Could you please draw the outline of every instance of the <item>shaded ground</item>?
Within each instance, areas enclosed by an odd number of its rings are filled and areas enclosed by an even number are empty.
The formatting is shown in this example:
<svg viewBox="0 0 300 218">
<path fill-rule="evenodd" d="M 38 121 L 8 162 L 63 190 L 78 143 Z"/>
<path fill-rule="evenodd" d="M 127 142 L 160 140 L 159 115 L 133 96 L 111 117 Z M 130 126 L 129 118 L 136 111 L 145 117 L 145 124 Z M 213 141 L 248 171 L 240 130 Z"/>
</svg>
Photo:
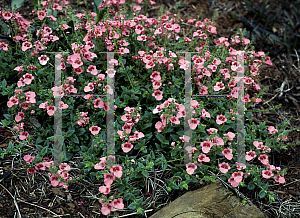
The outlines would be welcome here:
<svg viewBox="0 0 300 218">
<path fill-rule="evenodd" d="M 255 124 L 266 121 L 267 125 L 275 125 L 293 116 L 287 128 L 288 129 L 300 127 L 299 120 L 300 80 L 299 63 L 294 52 L 288 54 L 286 47 L 269 37 L 259 38 L 259 32 L 262 36 L 264 30 L 269 31 L 282 37 L 284 30 L 284 22 L 287 22 L 283 12 L 278 17 L 283 23 L 271 28 L 264 24 L 261 18 L 256 16 L 247 9 L 247 5 L 242 1 L 227 1 L 184 0 L 179 9 L 182 18 L 186 23 L 188 19 L 196 18 L 203 7 L 203 17 L 212 18 L 214 11 L 216 15 L 214 20 L 217 28 L 217 37 L 229 37 L 235 34 L 239 28 L 246 28 L 249 35 L 256 38 L 255 47 L 256 51 L 270 52 L 271 60 L 274 66 L 263 68 L 257 81 L 262 89 L 266 86 L 270 86 L 261 98 L 263 102 L 257 107 L 264 110 L 282 103 L 281 107 L 270 113 L 255 113 L 253 117 Z M 45 175 L 39 174 L 29 176 L 22 167 L 22 160 L 17 156 L 5 156 L 5 160 L 1 159 L 0 174 L 0 217 L 15 217 L 19 210 L 23 217 L 53 217 L 57 214 L 63 217 L 106 217 L 100 214 L 101 205 L 98 200 L 100 196 L 97 187 L 100 185 L 85 179 L 69 187 L 69 191 L 53 188 Z M 300 209 L 299 201 L 300 195 L 299 185 L 300 177 L 300 142 L 298 130 L 289 134 L 287 144 L 298 144 L 289 147 L 279 153 L 271 152 L 270 164 L 284 168 L 289 168 L 285 176 L 286 184 L 278 185 L 269 180 L 269 190 L 277 193 L 278 199 L 270 206 L 267 201 L 259 199 L 253 191 L 240 189 L 241 192 L 263 211 L 267 217 L 300 217 Z M 169 196 L 165 194 L 145 194 L 144 199 L 148 200 L 145 204 L 147 217 L 153 214 L 154 210 L 172 201 L 187 191 L 173 191 Z M 15 143 L 14 134 L 10 129 L 0 127 L 0 148 L 6 148 L 10 140 Z M 149 10 L 149 17 L 157 16 L 162 3 L 171 11 L 179 0 L 169 1 L 156 0 L 157 4 Z M 20 12 L 27 20 L 32 21 L 31 12 L 33 8 L 26 0 L 26 5 Z M 112 212 L 113 215 L 121 217 L 142 217 L 129 210 Z M 75 1 L 69 1 L 74 8 L 85 11 L 85 1 L 79 4 Z M 275 13 L 280 0 L 278 4 L 267 7 L 271 14 Z M 206 184 L 189 185 L 189 190 L 194 190 Z M 170 178 L 168 172 L 163 174 L 156 174 L 157 178 Z M 70 163 L 75 168 L 80 161 L 80 156 Z M 234 16 L 240 12 L 244 18 L 235 20 Z M 189 26 L 185 25 L 183 29 L 183 34 L 187 33 Z M 2 115 L 4 108 L 0 108 L 0 120 L 5 118 Z M 291 8 L 284 6 L 288 13 L 292 15 Z M 36 149 L 31 149 L 32 155 L 36 153 Z M 288 212 L 288 206 L 295 211 Z M 93 5 L 88 5 L 91 12 Z M 300 1 L 292 1 L 297 5 Z M 77 177 L 75 169 L 73 176 Z M 0 7 L 4 7 L 2 1 Z M 79 202 L 85 202 L 82 206 Z M 254 26 L 259 25 L 260 29 Z M 291 15 L 292 19 L 296 18 Z"/>
</svg>

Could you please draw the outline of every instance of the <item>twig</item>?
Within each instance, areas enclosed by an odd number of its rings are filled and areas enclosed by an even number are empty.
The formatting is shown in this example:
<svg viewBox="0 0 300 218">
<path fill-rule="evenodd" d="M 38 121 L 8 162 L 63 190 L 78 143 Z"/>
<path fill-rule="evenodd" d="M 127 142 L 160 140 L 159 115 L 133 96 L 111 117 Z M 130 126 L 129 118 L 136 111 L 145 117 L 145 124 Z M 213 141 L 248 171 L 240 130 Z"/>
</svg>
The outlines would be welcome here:
<svg viewBox="0 0 300 218">
<path fill-rule="evenodd" d="M 79 212 L 78 213 L 82 216 L 80 217 L 86 218 Z"/>
<path fill-rule="evenodd" d="M 45 208 L 38 205 L 32 204 L 28 202 L 25 202 L 25 201 L 18 198 L 17 199 L 17 200 L 30 205 L 33 206 L 34 206 L 47 211 L 51 213 L 56 216 L 61 217 L 66 215 L 59 215 L 55 213 L 50 210 Z"/>
<path fill-rule="evenodd" d="M 0 184 L 10 195 L 13 199 L 17 210 L 18 212 L 19 218 L 23 218 L 22 217 L 20 213 L 18 205 L 15 198 L 6 188 L 7 187 L 5 187 L 1 184 Z"/>
<path fill-rule="evenodd" d="M 132 215 L 136 215 L 136 211 L 135 213 L 126 214 L 126 215 L 119 216 L 119 218 L 124 217 L 131 216 Z M 143 211 L 146 213 L 146 212 L 150 212 L 154 210 L 152 209 L 147 210 Z"/>
</svg>

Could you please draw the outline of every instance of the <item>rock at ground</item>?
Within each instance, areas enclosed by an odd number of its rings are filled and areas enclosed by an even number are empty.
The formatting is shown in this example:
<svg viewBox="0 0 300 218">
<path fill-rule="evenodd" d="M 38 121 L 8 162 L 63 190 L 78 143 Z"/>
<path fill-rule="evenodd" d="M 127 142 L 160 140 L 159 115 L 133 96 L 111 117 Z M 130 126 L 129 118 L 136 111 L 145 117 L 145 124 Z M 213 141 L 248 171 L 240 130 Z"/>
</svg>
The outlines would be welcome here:
<svg viewBox="0 0 300 218">
<path fill-rule="evenodd" d="M 248 204 L 242 204 L 232 191 L 228 189 L 217 179 L 217 182 L 209 184 L 197 190 L 186 193 L 160 210 L 149 218 L 207 218 L 218 217 L 227 218 L 244 218 L 248 217 L 255 218 L 265 218 L 264 214 L 255 206 L 251 206 Z"/>
</svg>

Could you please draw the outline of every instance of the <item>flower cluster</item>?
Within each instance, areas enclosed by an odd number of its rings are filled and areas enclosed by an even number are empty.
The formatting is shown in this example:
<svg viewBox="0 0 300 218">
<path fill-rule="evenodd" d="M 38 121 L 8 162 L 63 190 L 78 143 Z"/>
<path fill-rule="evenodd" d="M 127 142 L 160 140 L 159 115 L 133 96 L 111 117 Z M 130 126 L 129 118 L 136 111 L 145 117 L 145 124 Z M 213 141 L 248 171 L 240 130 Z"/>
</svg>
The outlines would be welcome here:
<svg viewBox="0 0 300 218">
<path fill-rule="evenodd" d="M 99 192 L 103 193 L 105 196 L 111 192 L 110 188 L 116 177 L 121 179 L 122 175 L 122 167 L 119 165 L 114 165 L 110 168 L 109 173 L 105 173 L 106 167 L 107 159 L 106 157 L 102 157 L 101 159 L 100 157 L 100 162 L 95 164 L 94 167 L 97 170 L 102 170 L 104 173 L 103 178 L 104 176 L 104 182 L 105 186 L 100 186 L 99 188 Z M 108 202 L 109 200 L 113 199 L 113 196 L 109 197 L 111 198 L 105 201 L 101 198 L 100 202 L 102 206 L 101 210 L 102 214 L 107 215 L 114 209 L 112 208 L 123 209 L 124 207 L 123 200 L 122 198 L 114 199 L 112 203 Z M 115 157 L 109 157 L 107 158 L 112 158 L 113 161 L 115 161 Z"/>
<path fill-rule="evenodd" d="M 22 158 L 24 159 L 26 163 L 27 173 L 31 174 L 35 174 L 38 171 L 44 171 L 47 169 L 54 173 L 48 173 L 49 179 L 53 187 L 60 186 L 65 189 L 68 189 L 68 181 L 72 181 L 72 177 L 69 177 L 69 175 L 68 171 L 70 170 L 70 166 L 66 163 L 61 163 L 59 166 L 59 170 L 54 169 L 54 162 L 49 159 L 50 158 L 46 158 L 42 159 L 45 161 L 36 163 L 35 166 L 33 167 L 34 164 L 32 162 L 35 158 L 35 156 L 27 155 L 26 155 Z"/>
<path fill-rule="evenodd" d="M 141 132 L 135 131 L 133 136 L 129 136 L 129 135 L 131 132 L 134 125 L 138 123 L 140 115 L 135 108 L 126 107 L 124 110 L 129 112 L 121 117 L 122 121 L 125 121 L 125 123 L 123 127 L 122 126 L 123 131 L 119 130 L 117 132 L 122 140 L 126 139 L 129 142 L 122 143 L 122 148 L 123 152 L 128 153 L 133 147 L 133 143 L 143 137 L 144 137 L 144 134 Z M 141 110 L 141 107 L 139 107 L 139 110 Z M 135 119 L 134 123 L 133 120 L 133 119 Z"/>
<path fill-rule="evenodd" d="M 183 21 L 175 14 L 168 12 L 157 18 L 149 18 L 140 14 L 126 21 L 123 10 L 119 10 L 126 0 L 104 0 L 98 9 L 110 8 L 101 21 L 98 14 L 94 12 L 72 16 L 74 27 L 58 20 L 54 12 L 61 10 L 69 2 L 56 0 L 55 3 L 48 1 L 42 1 L 42 9 L 35 13 L 38 19 L 49 22 L 49 26 L 43 25 L 34 33 L 28 33 L 30 24 L 14 12 L 1 11 L 0 14 L 6 21 L 10 20 L 19 24 L 20 35 L 13 36 L 26 60 L 18 63 L 14 69 L 21 77 L 17 83 L 18 88 L 13 91 L 6 105 L 16 114 L 14 119 L 18 124 L 13 128 L 20 132 L 19 140 L 30 139 L 28 132 L 24 130 L 24 121 L 37 110 L 52 118 L 56 111 L 64 110 L 63 116 L 72 114 L 75 100 L 66 100 L 70 93 L 85 93 L 86 105 L 82 104 L 80 109 L 68 125 L 78 130 L 89 139 L 94 139 L 88 144 L 75 145 L 85 159 L 86 167 L 101 171 L 104 185 L 99 187 L 99 192 L 103 193 L 101 212 L 106 216 L 114 209 L 124 209 L 123 198 L 106 197 L 111 191 L 112 183 L 122 177 L 133 176 L 123 165 L 114 164 L 110 169 L 107 165 L 107 161 L 112 158 L 115 164 L 115 157 L 106 156 L 105 145 L 98 149 L 93 140 L 98 140 L 104 128 L 100 128 L 99 114 L 107 112 L 110 108 L 104 97 L 91 100 L 99 90 L 111 95 L 118 90 L 104 84 L 108 79 L 117 78 L 118 85 L 130 84 L 134 90 L 132 82 L 144 70 L 148 74 L 141 82 L 147 101 L 145 112 L 151 115 L 146 118 L 142 115 L 142 110 L 139 103 L 136 108 L 127 106 L 124 110 L 128 112 L 119 118 L 126 124 L 117 132 L 123 142 L 119 143 L 120 156 L 134 154 L 133 144 L 145 136 L 145 130 L 137 129 L 143 127 L 143 121 L 154 114 L 158 114 L 161 120 L 155 123 L 156 136 L 165 139 L 160 133 L 168 133 L 182 124 L 181 119 L 186 116 L 186 110 L 180 95 L 173 91 L 184 84 L 178 76 L 191 65 L 191 71 L 194 88 L 200 95 L 230 93 L 229 98 L 236 103 L 240 89 L 237 85 L 242 81 L 247 89 L 261 90 L 254 80 L 259 74 L 259 70 L 263 64 L 273 65 L 264 52 L 246 52 L 233 49 L 236 45 L 244 47 L 249 44 L 250 40 L 236 35 L 230 39 L 223 37 L 217 39 L 213 48 L 209 47 L 209 36 L 214 36 L 217 32 L 212 21 L 207 18 L 203 21 L 187 20 L 195 29 L 191 37 L 180 38 L 180 25 Z M 223 109 L 217 113 L 202 102 L 193 99 L 190 103 L 193 116 L 188 120 L 189 127 L 199 138 L 192 137 L 176 132 L 177 144 L 192 142 L 194 146 L 185 147 L 191 161 L 181 173 L 184 177 L 201 172 L 201 167 L 209 166 L 216 172 L 224 174 L 233 187 L 237 187 L 248 176 L 268 178 L 274 178 L 275 182 L 284 183 L 283 172 L 280 168 L 270 165 L 267 153 L 271 151 L 269 144 L 257 141 L 247 141 L 246 161 L 250 163 L 256 158 L 267 168 L 259 172 L 251 170 L 244 164 L 235 162 L 234 133 L 228 131 L 238 113 L 231 109 L 229 113 Z M 48 169 L 51 185 L 66 188 L 70 179 L 68 172 L 71 168 L 65 163 L 61 164 L 57 170 L 53 167 L 53 162 L 48 159 L 33 166 L 34 156 L 25 155 L 24 159 L 28 165 L 27 172 L 31 174 Z M 63 72 L 61 85 L 55 86 L 50 82 L 53 77 L 50 60 L 54 57 L 44 53 L 48 50 L 55 49 L 58 42 L 72 51 L 54 56 L 62 62 L 55 69 Z M 117 59 L 113 58 L 108 61 L 110 67 L 100 74 L 103 69 L 100 51 L 101 48 L 117 53 Z M 252 97 L 248 93 L 242 99 L 244 108 L 259 104 L 261 100 L 257 95 Z M 280 137 L 277 128 L 270 126 L 266 135 L 277 138 L 277 142 L 287 140 L 286 136 Z M 177 48 L 199 53 L 192 56 L 190 61 L 185 58 L 186 52 L 176 53 Z M 173 151 L 181 157 L 184 149 L 172 142 Z M 0 41 L 0 52 L 7 52 L 12 47 Z M 154 163 L 148 160 L 147 167 L 137 172 L 147 176 L 147 171 Z M 91 151 L 101 151 L 100 163 L 95 163 L 95 155 Z M 59 108 L 53 105 L 53 97 L 60 97 Z M 65 141 L 70 150 L 78 137 L 73 137 L 74 143 Z M 250 68 L 245 71 L 239 56 L 244 57 L 244 64 Z M 160 157 L 163 162 L 154 162 L 158 165 L 167 164 L 164 156 Z M 129 103 L 126 97 L 115 99 L 119 106 L 121 99 Z M 135 97 L 135 103 L 140 99 L 130 92 L 128 97 Z M 44 82 L 41 91 L 36 84 Z M 133 8 L 136 13 L 140 10 L 140 6 Z M 171 47 L 170 41 L 174 41 L 177 46 Z M 237 73 L 244 73 L 244 77 L 237 77 Z M 163 104 L 156 104 L 167 97 Z M 47 16 L 50 8 L 53 15 Z M 110 13 L 114 19 L 107 19 Z M 149 144 L 149 150 L 156 148 Z M 217 157 L 221 159 L 220 163 L 215 161 Z M 140 5 L 143 0 L 135 0 Z M 150 0 L 150 6 L 155 3 Z M 147 84 L 150 78 L 152 84 Z M 78 83 L 80 88 L 74 88 Z M 135 75 L 134 70 L 140 72 Z M 132 131 L 134 135 L 129 136 Z"/>
</svg>

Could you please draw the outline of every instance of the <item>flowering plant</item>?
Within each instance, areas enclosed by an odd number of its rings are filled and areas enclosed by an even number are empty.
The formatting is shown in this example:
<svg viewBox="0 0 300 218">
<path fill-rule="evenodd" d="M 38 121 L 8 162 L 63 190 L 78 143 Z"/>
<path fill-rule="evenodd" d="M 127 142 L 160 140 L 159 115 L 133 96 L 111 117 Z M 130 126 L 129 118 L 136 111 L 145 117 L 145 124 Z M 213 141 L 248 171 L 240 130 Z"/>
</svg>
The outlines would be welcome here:
<svg viewBox="0 0 300 218">
<path fill-rule="evenodd" d="M 129 184 L 129 178 L 137 181 L 148 177 L 151 172 L 160 167 L 164 170 L 171 165 L 173 177 L 166 181 L 169 190 L 183 188 L 188 189 L 188 184 L 201 181 L 214 182 L 218 177 L 229 182 L 234 187 L 242 186 L 251 189 L 260 188 L 259 196 L 263 198 L 268 195 L 270 201 L 274 200 L 274 193 L 268 192 L 268 183 L 263 182 L 272 179 L 276 182 L 284 183 L 284 170 L 269 164 L 268 153 L 274 150 L 287 149 L 283 143 L 287 138 L 284 124 L 278 129 L 273 126 L 267 127 L 262 122 L 258 127 L 252 123 L 250 108 L 260 103 L 263 90 L 250 98 L 250 93 L 261 89 L 255 81 L 263 64 L 272 65 L 270 58 L 265 56 L 264 52 L 243 53 L 244 68 L 238 59 L 240 52 L 250 48 L 251 41 L 238 34 L 230 39 L 222 37 L 214 41 L 210 40 L 217 33 L 213 23 L 207 18 L 203 21 L 189 20 L 188 24 L 193 25 L 191 36 L 182 38 L 180 31 L 182 21 L 178 15 L 167 12 L 157 18 L 149 18 L 139 12 L 142 8 L 138 5 L 126 10 L 125 0 L 95 2 L 95 12 L 74 14 L 66 1 L 43 1 L 35 13 L 39 21 L 33 24 L 27 21 L 18 13 L 2 10 L 0 13 L 8 30 L 14 33 L 13 37 L 14 46 L 3 40 L 0 44 L 1 66 L 7 70 L 0 73 L 2 94 L 8 97 L 7 105 L 9 110 L 2 122 L 5 126 L 12 125 L 23 143 L 13 145 L 10 141 L 9 147 L 26 150 L 25 142 L 34 143 L 40 154 L 36 157 L 24 155 L 25 166 L 29 175 L 39 170 L 50 169 L 49 178 L 52 185 L 67 188 L 69 183 L 77 181 L 69 177 L 70 166 L 66 163 L 76 154 L 80 154 L 82 161 L 80 168 L 85 176 L 103 182 L 99 189 L 102 194 L 102 214 L 107 215 L 114 209 L 124 209 L 123 200 L 130 203 L 127 208 L 134 209 L 139 213 L 145 212 L 142 204 L 145 196 Z M 244 163 L 240 163 L 235 155 L 237 151 L 236 132 L 237 105 L 239 89 L 236 84 L 242 80 L 245 84 L 245 95 L 243 99 L 246 120 L 245 129 L 246 133 Z M 105 142 L 107 125 L 105 118 L 110 110 L 115 110 L 115 127 L 117 134 L 112 137 L 115 144 L 114 156 L 110 153 L 108 146 Z M 62 121 L 62 152 L 58 153 L 53 146 L 55 139 L 53 128 L 53 119 L 57 113 L 61 113 Z M 189 109 L 185 104 L 185 73 L 191 68 L 192 92 L 199 93 L 199 97 L 192 97 Z M 24 124 L 34 115 L 44 123 L 31 133 Z M 186 135 L 183 124 L 190 109 L 192 113 L 187 125 L 193 133 L 191 137 Z M 56 13 L 66 7 L 69 14 L 66 20 L 58 18 Z M 45 157 L 58 155 L 63 163 L 57 166 Z M 98 96 L 114 96 L 114 108 L 110 106 L 107 99 Z M 217 94 L 229 94 L 223 98 L 200 98 L 204 96 L 212 96 Z M 111 195 L 111 189 L 113 183 L 118 186 L 118 195 Z M 57 86 L 56 71 L 61 72 L 61 84 Z M 181 167 L 176 167 L 184 161 L 186 151 L 190 160 Z M 147 0 L 144 9 L 156 3 Z M 194 53 L 190 60 L 186 58 L 189 51 Z M 113 89 L 108 83 L 111 79 L 115 80 Z M 110 52 L 114 52 L 113 58 L 105 55 Z M 245 73 L 242 78 L 237 77 L 240 72 Z M 59 98 L 59 107 L 53 102 Z M 136 0 L 136 4 L 142 4 L 143 0 Z M 59 64 L 53 64 L 56 59 L 60 60 Z M 14 59 L 8 57 L 13 51 Z M 193 146 L 185 146 L 189 142 Z"/>
</svg>

